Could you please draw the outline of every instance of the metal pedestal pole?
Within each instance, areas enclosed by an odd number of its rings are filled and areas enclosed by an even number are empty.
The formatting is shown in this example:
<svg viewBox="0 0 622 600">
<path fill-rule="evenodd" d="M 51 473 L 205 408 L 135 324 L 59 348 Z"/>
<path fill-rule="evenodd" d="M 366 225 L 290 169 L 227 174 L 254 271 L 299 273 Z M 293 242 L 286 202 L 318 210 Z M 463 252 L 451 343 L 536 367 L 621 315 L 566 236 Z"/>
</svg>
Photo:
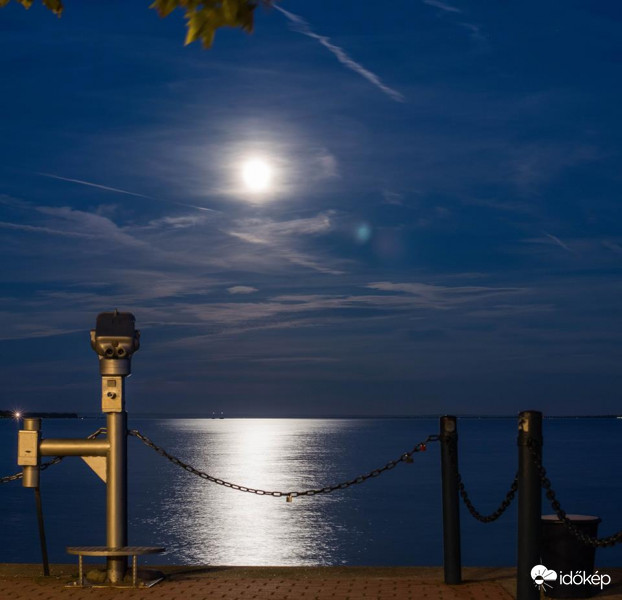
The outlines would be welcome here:
<svg viewBox="0 0 622 600">
<path fill-rule="evenodd" d="M 118 548 L 127 546 L 127 412 L 107 413 L 107 427 L 110 446 L 107 463 L 107 548 Z M 127 557 L 107 557 L 107 576 L 110 583 L 121 583 L 126 573 L 127 567 Z"/>
</svg>

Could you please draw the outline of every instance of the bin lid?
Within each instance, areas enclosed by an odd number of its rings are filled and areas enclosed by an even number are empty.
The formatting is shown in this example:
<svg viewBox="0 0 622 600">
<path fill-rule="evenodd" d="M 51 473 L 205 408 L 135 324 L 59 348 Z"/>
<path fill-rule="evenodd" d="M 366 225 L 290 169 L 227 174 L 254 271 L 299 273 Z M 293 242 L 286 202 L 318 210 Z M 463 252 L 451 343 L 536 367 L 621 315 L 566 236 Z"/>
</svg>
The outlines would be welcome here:
<svg viewBox="0 0 622 600">
<path fill-rule="evenodd" d="M 602 518 L 595 516 L 572 514 L 566 514 L 568 519 L 573 522 L 588 522 L 595 521 L 600 523 Z M 554 515 L 542 515 L 541 518 L 542 521 L 562 523 L 557 516 L 558 515 L 552 514 Z"/>
</svg>

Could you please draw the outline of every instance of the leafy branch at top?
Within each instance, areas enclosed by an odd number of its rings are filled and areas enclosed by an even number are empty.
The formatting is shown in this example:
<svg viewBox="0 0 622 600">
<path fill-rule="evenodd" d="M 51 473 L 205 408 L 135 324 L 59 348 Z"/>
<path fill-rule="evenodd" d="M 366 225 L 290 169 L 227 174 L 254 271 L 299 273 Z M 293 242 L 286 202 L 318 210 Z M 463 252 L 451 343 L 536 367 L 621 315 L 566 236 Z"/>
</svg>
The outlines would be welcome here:
<svg viewBox="0 0 622 600">
<path fill-rule="evenodd" d="M 185 41 L 186 45 L 200 39 L 205 48 L 211 47 L 216 30 L 221 27 L 227 27 L 240 28 L 250 33 L 253 29 L 253 17 L 255 8 L 260 4 L 266 6 L 271 5 L 274 0 L 155 0 L 150 7 L 156 10 L 161 17 L 165 17 L 178 8 L 184 11 L 187 24 L 187 33 Z M 62 0 L 42 0 L 43 4 L 56 15 L 60 17 L 64 9 Z M 26 8 L 30 8 L 34 0 L 15 0 Z M 5 6 L 11 0 L 0 0 L 0 7 Z"/>
</svg>

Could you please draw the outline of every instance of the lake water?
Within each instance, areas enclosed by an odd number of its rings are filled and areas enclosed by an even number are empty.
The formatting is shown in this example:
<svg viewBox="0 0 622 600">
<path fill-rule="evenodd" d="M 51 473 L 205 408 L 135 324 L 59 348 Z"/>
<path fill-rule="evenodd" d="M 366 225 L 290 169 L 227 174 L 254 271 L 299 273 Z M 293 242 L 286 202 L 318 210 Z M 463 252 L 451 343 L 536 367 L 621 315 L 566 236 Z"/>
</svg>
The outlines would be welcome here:
<svg viewBox="0 0 622 600">
<path fill-rule="evenodd" d="M 133 545 L 162 545 L 168 549 L 165 555 L 145 558 L 145 563 L 236 565 L 441 565 L 442 561 L 439 443 L 430 443 L 427 452 L 415 455 L 414 464 L 401 464 L 388 473 L 343 491 L 286 502 L 284 498 L 261 497 L 220 487 L 192 475 L 169 463 L 135 438 L 129 438 L 129 543 Z M 281 490 L 313 488 L 350 479 L 392 460 L 438 430 L 438 419 L 130 419 L 130 427 L 141 431 L 173 454 L 212 475 L 250 487 Z M 622 419 L 544 419 L 544 463 L 566 512 L 601 516 L 600 535 L 608 535 L 622 528 Z M 41 490 L 51 562 L 72 562 L 64 547 L 71 545 L 100 545 L 105 543 L 105 486 L 79 458 L 68 458 L 41 474 Z M 475 504 L 482 511 L 492 511 L 503 497 L 517 468 L 516 419 L 459 419 L 461 474 Z M 0 485 L 0 562 L 38 562 L 40 558 L 33 491 L 14 482 Z M 516 502 L 498 522 L 480 525 L 461 507 L 463 561 L 465 565 L 514 565 L 516 558 Z M 83 437 L 104 424 L 103 419 L 65 420 L 43 420 L 43 437 Z M 0 475 L 15 473 L 17 423 L 0 419 Z M 597 550 L 597 567 L 622 566 L 622 546 Z M 545 497 L 542 512 L 552 512 Z"/>
</svg>

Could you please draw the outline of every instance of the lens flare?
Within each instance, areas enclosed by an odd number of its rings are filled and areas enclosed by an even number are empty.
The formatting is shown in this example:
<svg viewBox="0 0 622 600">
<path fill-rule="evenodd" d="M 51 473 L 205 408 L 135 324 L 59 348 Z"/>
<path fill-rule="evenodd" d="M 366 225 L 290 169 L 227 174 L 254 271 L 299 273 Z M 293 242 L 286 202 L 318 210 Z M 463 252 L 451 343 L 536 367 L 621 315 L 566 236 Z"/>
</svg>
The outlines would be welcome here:
<svg viewBox="0 0 622 600">
<path fill-rule="evenodd" d="M 362 223 L 356 227 L 355 232 L 355 238 L 359 243 L 363 244 L 369 241 L 372 235 L 372 230 L 371 226 L 367 223 Z"/>
</svg>

